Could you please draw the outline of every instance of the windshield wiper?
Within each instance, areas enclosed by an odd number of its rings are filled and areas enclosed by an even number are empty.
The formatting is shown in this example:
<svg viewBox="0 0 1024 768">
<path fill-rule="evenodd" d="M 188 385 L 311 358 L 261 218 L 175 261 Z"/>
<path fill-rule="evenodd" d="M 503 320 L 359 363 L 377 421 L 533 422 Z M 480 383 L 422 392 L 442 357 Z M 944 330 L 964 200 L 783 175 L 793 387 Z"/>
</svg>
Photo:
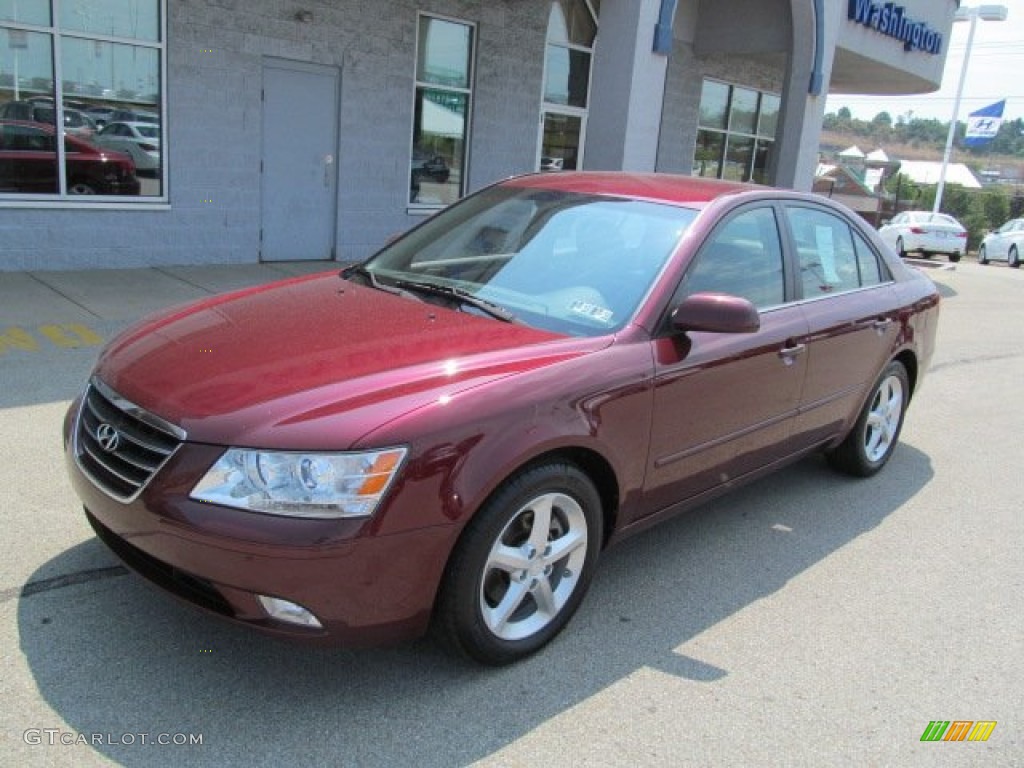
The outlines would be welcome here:
<svg viewBox="0 0 1024 768">
<path fill-rule="evenodd" d="M 344 279 L 348 279 L 353 276 L 358 276 L 364 278 L 370 287 L 380 291 L 407 298 L 411 298 L 418 301 L 422 301 L 422 299 L 406 290 L 380 282 L 374 273 L 361 264 L 357 264 L 344 268 L 339 272 L 339 276 Z"/>
<path fill-rule="evenodd" d="M 461 288 L 436 283 L 408 280 L 395 280 L 394 287 L 450 298 L 464 304 L 472 306 L 492 317 L 507 322 L 517 322 L 516 316 L 506 308 L 475 296 L 471 293 Z"/>
</svg>

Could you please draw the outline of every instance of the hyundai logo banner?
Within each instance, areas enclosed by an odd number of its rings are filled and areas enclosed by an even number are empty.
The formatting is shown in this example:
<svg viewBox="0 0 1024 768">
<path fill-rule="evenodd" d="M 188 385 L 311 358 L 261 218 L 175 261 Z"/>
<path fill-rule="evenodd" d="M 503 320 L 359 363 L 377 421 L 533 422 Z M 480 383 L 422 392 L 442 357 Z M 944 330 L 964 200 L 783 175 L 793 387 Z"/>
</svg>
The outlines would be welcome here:
<svg viewBox="0 0 1024 768">
<path fill-rule="evenodd" d="M 1005 106 L 1005 99 L 971 113 L 968 117 L 966 130 L 963 145 L 970 147 L 974 147 L 982 145 L 995 138 L 998 134 L 1003 121 L 1003 114 Z"/>
<path fill-rule="evenodd" d="M 848 11 L 848 18 L 904 43 L 904 50 L 909 51 L 917 50 L 933 54 L 940 54 L 942 49 L 943 35 L 924 22 L 917 21 L 907 16 L 903 7 L 890 2 L 884 4 L 867 0 L 849 0 Z"/>
</svg>

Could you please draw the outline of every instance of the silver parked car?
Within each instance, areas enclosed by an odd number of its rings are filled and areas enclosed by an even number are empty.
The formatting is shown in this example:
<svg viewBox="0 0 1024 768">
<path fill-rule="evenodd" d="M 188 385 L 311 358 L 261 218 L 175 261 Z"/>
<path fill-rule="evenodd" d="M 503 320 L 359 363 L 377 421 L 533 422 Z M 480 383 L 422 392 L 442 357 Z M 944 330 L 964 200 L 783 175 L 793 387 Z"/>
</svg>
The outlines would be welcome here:
<svg viewBox="0 0 1024 768">
<path fill-rule="evenodd" d="M 988 233 L 983 239 L 979 249 L 978 256 L 979 263 L 986 264 L 993 260 L 1007 261 L 1009 266 L 1015 268 L 1019 267 L 1021 263 L 1021 254 L 1024 250 L 1024 218 L 1010 219 L 996 230 Z"/>
<path fill-rule="evenodd" d="M 159 124 L 142 122 L 114 121 L 105 125 L 94 137 L 94 143 L 100 146 L 124 152 L 132 156 L 138 172 L 158 173 L 161 165 L 161 130 Z"/>
<path fill-rule="evenodd" d="M 908 253 L 919 253 L 927 259 L 935 254 L 945 254 L 951 262 L 958 262 L 966 251 L 967 245 L 967 231 L 955 218 L 946 214 L 923 211 L 908 211 L 899 214 L 879 228 L 879 234 L 883 241 L 902 257 L 906 257 Z"/>
</svg>

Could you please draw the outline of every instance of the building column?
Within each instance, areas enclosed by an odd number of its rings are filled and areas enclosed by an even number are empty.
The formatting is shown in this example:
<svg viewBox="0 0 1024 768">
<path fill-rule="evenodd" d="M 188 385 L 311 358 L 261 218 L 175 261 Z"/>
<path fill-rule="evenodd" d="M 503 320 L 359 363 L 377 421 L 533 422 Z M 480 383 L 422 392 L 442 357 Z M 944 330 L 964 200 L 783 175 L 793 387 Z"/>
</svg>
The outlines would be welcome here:
<svg viewBox="0 0 1024 768">
<path fill-rule="evenodd" d="M 597 40 L 595 44 L 584 159 L 584 168 L 590 170 L 655 171 L 667 67 L 667 55 L 654 52 L 655 32 L 664 0 L 619 0 L 602 4 Z"/>
<path fill-rule="evenodd" d="M 781 98 L 781 105 L 770 177 L 776 186 L 811 191 L 818 160 L 816 152 L 811 149 L 819 146 L 827 93 L 839 30 L 840 4 L 826 0 L 810 3 L 805 0 L 792 0 L 792 38 L 786 77 Z M 815 56 L 815 46 L 821 46 L 819 55 Z M 821 18 L 815 17 L 815 6 L 821 14 Z"/>
</svg>

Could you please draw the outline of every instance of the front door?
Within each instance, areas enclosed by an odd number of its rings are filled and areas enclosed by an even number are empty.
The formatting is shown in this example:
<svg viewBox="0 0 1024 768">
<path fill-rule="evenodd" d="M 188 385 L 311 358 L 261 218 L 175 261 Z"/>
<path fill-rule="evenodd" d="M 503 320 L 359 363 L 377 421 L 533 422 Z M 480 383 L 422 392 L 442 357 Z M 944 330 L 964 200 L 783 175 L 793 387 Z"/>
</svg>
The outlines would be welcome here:
<svg viewBox="0 0 1024 768">
<path fill-rule="evenodd" d="M 339 75 L 336 68 L 279 60 L 266 60 L 263 69 L 261 261 L 328 260 L 334 257 L 337 192 L 337 140 Z"/>
<path fill-rule="evenodd" d="M 675 295 L 674 302 L 696 292 L 719 292 L 748 298 L 760 312 L 760 329 L 753 333 L 723 334 L 696 332 L 660 338 L 654 342 L 655 375 L 654 405 L 646 492 L 655 512 L 733 482 L 793 453 L 792 434 L 807 366 L 806 347 L 807 321 L 799 305 L 788 301 L 781 243 L 775 211 L 768 205 L 754 205 L 727 219 L 700 249 Z"/>
</svg>

